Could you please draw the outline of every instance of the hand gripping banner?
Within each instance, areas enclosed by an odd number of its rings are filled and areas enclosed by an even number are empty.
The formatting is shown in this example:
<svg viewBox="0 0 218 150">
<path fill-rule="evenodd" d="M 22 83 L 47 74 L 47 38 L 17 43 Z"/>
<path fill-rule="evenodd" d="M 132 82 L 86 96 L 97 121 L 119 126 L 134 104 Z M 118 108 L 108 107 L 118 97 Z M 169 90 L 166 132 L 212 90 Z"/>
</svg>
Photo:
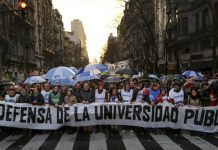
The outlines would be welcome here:
<svg viewBox="0 0 218 150">
<path fill-rule="evenodd" d="M 34 106 L 27 104 L 16 104 L 10 103 L 0 102 L 0 126 L 22 128 L 34 129 L 49 130 L 55 130 L 64 126 L 70 126 L 74 127 L 96 125 L 122 125 L 135 126 L 147 128 L 164 128 L 183 129 L 199 131 L 206 132 L 218 132 L 218 107 L 200 107 L 202 108 L 194 107 L 190 107 L 186 106 L 177 108 L 171 104 L 167 103 L 163 103 L 156 106 L 152 106 L 145 103 L 135 103 L 131 104 L 127 103 L 94 103 L 87 105 L 82 104 L 78 104 L 71 106 L 65 106 L 56 108 L 52 106 Z"/>
</svg>

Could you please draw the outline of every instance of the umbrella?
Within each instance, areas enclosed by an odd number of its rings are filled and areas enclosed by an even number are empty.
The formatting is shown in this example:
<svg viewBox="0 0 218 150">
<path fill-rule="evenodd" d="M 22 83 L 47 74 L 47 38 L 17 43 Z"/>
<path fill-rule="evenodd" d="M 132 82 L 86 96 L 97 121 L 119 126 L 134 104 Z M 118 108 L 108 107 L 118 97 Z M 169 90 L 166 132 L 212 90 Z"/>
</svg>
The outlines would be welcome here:
<svg viewBox="0 0 218 150">
<path fill-rule="evenodd" d="M 138 72 L 136 70 L 129 68 L 123 68 L 125 69 L 120 69 L 115 72 L 115 74 L 123 74 L 134 75 L 138 75 Z"/>
<path fill-rule="evenodd" d="M 59 85 L 64 86 L 71 85 L 75 85 L 76 82 L 74 80 L 70 78 L 65 78 L 61 79 L 54 79 L 49 81 L 50 84 L 53 85 Z"/>
<path fill-rule="evenodd" d="M 26 84 L 33 84 L 46 82 L 46 81 L 43 77 L 39 76 L 31 76 L 33 77 L 29 77 L 23 82 Z"/>
<path fill-rule="evenodd" d="M 66 67 L 56 67 L 58 68 L 54 68 L 48 71 L 46 75 L 46 79 L 50 80 L 48 81 L 54 80 L 58 80 L 69 79 L 75 76 L 75 73 L 73 71 Z"/>
<path fill-rule="evenodd" d="M 190 71 L 186 71 L 181 75 L 188 77 L 200 77 L 200 76 L 197 72 L 193 71 L 188 70 Z"/>
<path fill-rule="evenodd" d="M 89 73 L 91 72 L 84 72 L 86 73 L 82 73 L 78 75 L 75 81 L 76 82 L 88 81 L 98 79 L 96 80 L 100 80 L 100 75 L 94 74 L 90 75 Z"/>
<path fill-rule="evenodd" d="M 152 74 L 147 77 L 149 78 L 159 80 L 161 79 L 156 76 L 157 75 Z"/>
<path fill-rule="evenodd" d="M 111 83 L 115 83 L 116 81 L 116 83 L 121 81 L 121 79 L 117 77 L 109 77 L 105 79 L 104 82 Z"/>
<path fill-rule="evenodd" d="M 86 72 L 92 72 L 94 74 L 99 74 L 103 72 L 105 72 L 109 70 L 107 66 L 103 64 L 90 64 L 92 65 L 88 65 L 82 69 L 79 70 L 78 74 L 80 74 Z"/>
<path fill-rule="evenodd" d="M 74 72 L 74 73 L 78 73 L 79 70 L 74 67 L 70 67 L 68 68 Z"/>
</svg>

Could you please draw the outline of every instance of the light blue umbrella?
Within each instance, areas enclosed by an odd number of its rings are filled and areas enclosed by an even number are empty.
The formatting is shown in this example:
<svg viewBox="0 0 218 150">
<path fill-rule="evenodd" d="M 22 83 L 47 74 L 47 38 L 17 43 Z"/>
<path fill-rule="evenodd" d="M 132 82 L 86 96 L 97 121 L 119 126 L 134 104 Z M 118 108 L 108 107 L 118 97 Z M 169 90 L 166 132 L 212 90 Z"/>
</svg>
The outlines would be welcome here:
<svg viewBox="0 0 218 150">
<path fill-rule="evenodd" d="M 96 79 L 100 79 L 100 75 L 94 74 L 90 74 L 90 72 L 85 72 L 80 74 L 76 77 L 75 81 L 77 82 L 88 81 Z"/>
<path fill-rule="evenodd" d="M 28 77 L 24 82 L 24 84 L 33 84 L 46 82 L 46 81 L 43 77 L 39 76 L 31 76 L 33 77 Z"/>
<path fill-rule="evenodd" d="M 56 67 L 58 68 L 54 68 L 48 71 L 45 78 L 49 80 L 49 81 L 53 80 L 70 79 L 70 78 L 72 79 L 75 75 L 75 73 L 73 71 L 66 67 Z"/>
<path fill-rule="evenodd" d="M 190 71 L 186 71 L 181 75 L 188 77 L 195 77 L 196 78 L 201 77 L 197 72 L 189 70 Z"/>
<path fill-rule="evenodd" d="M 78 74 L 79 74 L 87 72 L 92 72 L 92 74 L 99 74 L 103 72 L 105 72 L 109 70 L 107 66 L 103 64 L 90 64 L 92 65 L 88 65 L 82 69 L 79 70 Z"/>
<path fill-rule="evenodd" d="M 159 78 L 155 75 L 153 74 L 151 74 L 147 77 L 153 79 L 160 80 L 160 78 Z"/>
<path fill-rule="evenodd" d="M 63 86 L 70 85 L 75 85 L 76 82 L 72 79 L 70 78 L 66 79 L 68 78 L 63 78 L 65 79 L 54 79 L 49 81 L 50 84 L 53 85 L 59 85 Z"/>
<path fill-rule="evenodd" d="M 73 71 L 73 72 L 77 74 L 79 70 L 74 67 L 69 67 L 69 69 Z"/>
</svg>

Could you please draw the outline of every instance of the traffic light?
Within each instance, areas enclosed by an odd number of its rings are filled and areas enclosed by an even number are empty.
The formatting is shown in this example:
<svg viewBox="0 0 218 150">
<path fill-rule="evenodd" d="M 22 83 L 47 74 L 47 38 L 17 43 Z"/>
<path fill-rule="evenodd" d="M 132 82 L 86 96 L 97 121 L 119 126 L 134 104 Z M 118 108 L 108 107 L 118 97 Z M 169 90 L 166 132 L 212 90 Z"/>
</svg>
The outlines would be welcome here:
<svg viewBox="0 0 218 150">
<path fill-rule="evenodd" d="M 20 0 L 18 4 L 18 6 L 21 10 L 21 16 L 24 20 L 26 18 L 27 10 L 26 11 L 27 7 L 27 4 L 25 0 Z"/>
</svg>

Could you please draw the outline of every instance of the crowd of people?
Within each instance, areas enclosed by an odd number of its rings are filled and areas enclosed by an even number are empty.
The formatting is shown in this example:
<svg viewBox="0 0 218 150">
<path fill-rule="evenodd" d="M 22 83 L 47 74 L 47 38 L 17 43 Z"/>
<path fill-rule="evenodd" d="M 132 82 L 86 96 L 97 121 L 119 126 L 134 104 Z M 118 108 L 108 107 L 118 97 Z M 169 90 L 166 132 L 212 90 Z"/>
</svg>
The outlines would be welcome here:
<svg viewBox="0 0 218 150">
<path fill-rule="evenodd" d="M 145 102 L 149 105 L 155 106 L 159 103 L 172 103 L 176 107 L 182 107 L 185 105 L 197 107 L 205 107 L 210 106 L 212 107 L 218 105 L 218 89 L 210 87 L 207 82 L 202 82 L 197 88 L 194 84 L 186 86 L 180 81 L 173 81 L 169 82 L 164 80 L 162 81 L 154 80 L 150 80 L 142 81 L 135 79 L 130 79 L 122 82 L 116 83 L 105 83 L 101 81 L 92 81 L 88 82 L 78 83 L 74 86 L 53 86 L 48 83 L 31 85 L 27 85 L 21 84 L 17 87 L 13 86 L 8 87 L 7 91 L 1 91 L 0 100 L 3 101 L 13 103 L 28 103 L 34 105 L 48 105 L 56 107 L 62 107 L 65 105 L 73 105 L 77 103 L 89 104 L 94 102 L 101 103 L 108 103 L 112 102 L 123 103 L 135 103 L 133 102 L 145 103 Z M 92 127 L 84 127 L 84 132 L 92 132 Z M 118 128 L 115 126 L 111 126 L 110 129 L 116 132 Z M 122 129 L 128 129 L 132 132 L 132 128 L 124 127 Z M 97 125 L 96 129 L 98 130 L 102 127 Z"/>
</svg>

